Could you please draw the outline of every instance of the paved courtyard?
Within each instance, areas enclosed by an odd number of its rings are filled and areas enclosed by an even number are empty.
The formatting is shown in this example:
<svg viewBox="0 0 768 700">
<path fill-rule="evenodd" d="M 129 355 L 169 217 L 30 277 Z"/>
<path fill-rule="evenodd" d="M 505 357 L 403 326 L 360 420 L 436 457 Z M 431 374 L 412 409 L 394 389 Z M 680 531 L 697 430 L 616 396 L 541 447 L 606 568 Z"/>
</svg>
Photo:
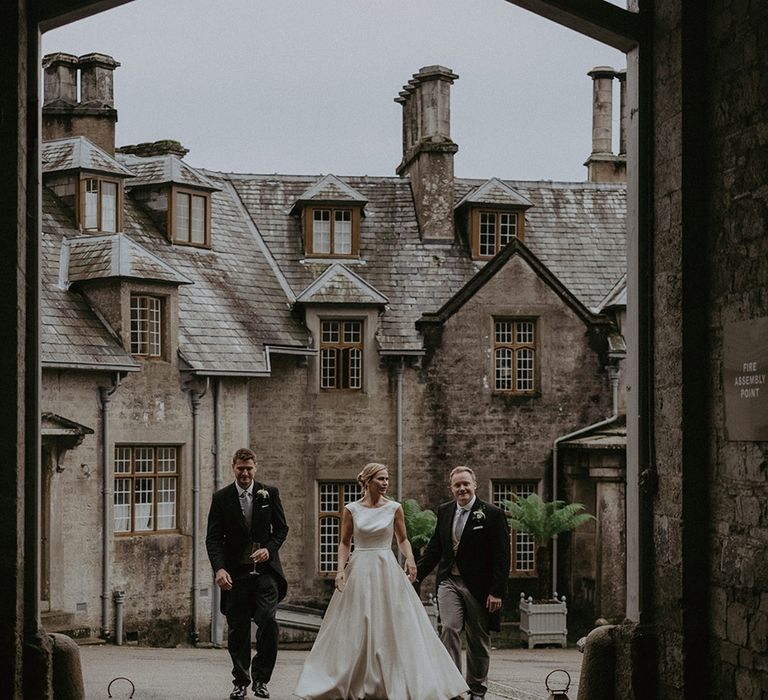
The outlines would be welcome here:
<svg viewBox="0 0 768 700">
<path fill-rule="evenodd" d="M 231 686 L 229 657 L 225 649 L 195 649 L 191 648 L 163 649 L 128 646 L 97 645 L 80 647 L 81 659 L 87 699 L 108 698 L 108 687 L 112 678 L 127 677 L 135 686 L 135 700 L 222 700 L 228 697 Z M 543 681 L 552 669 L 565 669 L 572 678 L 568 695 L 572 700 L 576 699 L 582 654 L 575 649 L 509 649 L 492 651 L 489 700 L 540 700 L 549 697 Z M 272 700 L 290 700 L 307 652 L 296 650 L 281 650 L 270 688 Z M 131 684 L 117 679 L 111 686 L 111 698 L 129 698 L 131 693 Z M 550 681 L 565 679 L 564 674 L 557 674 Z"/>
</svg>

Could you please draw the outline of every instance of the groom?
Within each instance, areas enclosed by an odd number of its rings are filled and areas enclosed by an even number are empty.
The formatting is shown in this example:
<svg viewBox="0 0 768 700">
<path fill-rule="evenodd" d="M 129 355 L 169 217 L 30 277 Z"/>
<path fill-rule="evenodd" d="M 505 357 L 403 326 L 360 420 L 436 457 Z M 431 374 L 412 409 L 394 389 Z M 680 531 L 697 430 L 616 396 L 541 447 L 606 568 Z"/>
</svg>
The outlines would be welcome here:
<svg viewBox="0 0 768 700">
<path fill-rule="evenodd" d="M 459 466 L 450 471 L 449 482 L 453 500 L 438 507 L 436 529 L 417 566 L 417 581 L 421 581 L 437 566 L 437 599 L 442 626 L 441 639 L 457 667 L 461 670 L 461 647 L 460 632 L 464 629 L 467 649 L 467 665 L 466 678 L 472 700 L 485 697 L 490 657 L 490 631 L 500 631 L 502 600 L 506 592 L 510 563 L 510 534 L 504 511 L 476 497 L 477 482 L 473 470 L 466 466 Z"/>
<path fill-rule="evenodd" d="M 234 482 L 214 493 L 209 513 L 206 546 L 215 577 L 215 583 L 222 590 L 221 610 L 226 616 L 228 627 L 228 650 L 232 660 L 234 689 L 230 695 L 232 699 L 245 698 L 251 679 L 255 696 L 269 698 L 267 686 L 276 662 L 278 635 L 278 626 L 275 619 L 278 602 L 285 596 L 287 586 L 280 563 L 278 550 L 287 536 L 288 528 L 277 488 L 254 481 L 257 465 L 255 453 L 245 447 L 235 452 L 232 462 Z M 251 619 L 257 624 L 256 655 L 251 660 Z"/>
</svg>

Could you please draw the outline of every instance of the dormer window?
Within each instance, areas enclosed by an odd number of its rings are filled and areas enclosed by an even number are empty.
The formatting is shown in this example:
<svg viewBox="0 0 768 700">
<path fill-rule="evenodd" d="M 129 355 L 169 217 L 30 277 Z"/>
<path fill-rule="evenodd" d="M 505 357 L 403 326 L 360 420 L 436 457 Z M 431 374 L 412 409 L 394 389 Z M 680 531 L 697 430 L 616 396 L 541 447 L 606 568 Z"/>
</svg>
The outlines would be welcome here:
<svg viewBox="0 0 768 700">
<path fill-rule="evenodd" d="M 472 250 L 473 257 L 482 259 L 491 258 L 510 242 L 518 236 L 518 212 L 506 211 L 474 210 L 472 214 L 471 236 Z"/>
<path fill-rule="evenodd" d="M 174 187 L 172 191 L 172 204 L 169 225 L 173 243 L 205 247 L 210 247 L 210 193 L 191 190 L 184 190 Z"/>
<path fill-rule="evenodd" d="M 497 178 L 492 178 L 466 194 L 456 206 L 457 223 L 462 235 L 466 235 L 472 257 L 476 260 L 487 260 L 493 257 L 514 239 L 524 241 L 525 233 L 525 213 L 534 204 L 519 191 Z"/>
<path fill-rule="evenodd" d="M 359 234 L 360 212 L 359 208 L 321 206 L 323 207 L 307 207 L 305 216 L 306 246 L 306 255 L 311 256 L 346 257 L 357 256 L 359 252 Z"/>
<path fill-rule="evenodd" d="M 80 224 L 82 229 L 88 231 L 115 232 L 121 229 L 122 190 L 121 181 L 87 176 L 80 179 L 80 193 L 81 197 L 80 216 Z"/>
</svg>

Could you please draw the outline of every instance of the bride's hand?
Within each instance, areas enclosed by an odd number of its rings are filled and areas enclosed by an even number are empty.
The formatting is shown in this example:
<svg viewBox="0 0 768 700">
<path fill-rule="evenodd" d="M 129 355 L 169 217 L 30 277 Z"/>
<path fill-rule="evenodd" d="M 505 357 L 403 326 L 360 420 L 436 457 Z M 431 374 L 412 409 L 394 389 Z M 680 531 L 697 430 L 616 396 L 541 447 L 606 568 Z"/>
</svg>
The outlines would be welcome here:
<svg viewBox="0 0 768 700">
<path fill-rule="evenodd" d="M 343 571 L 336 573 L 335 580 L 335 589 L 342 593 L 345 583 L 345 573 Z"/>
<path fill-rule="evenodd" d="M 416 580 L 417 570 L 415 563 L 415 561 L 412 557 L 408 557 L 405 562 L 405 572 L 410 582 L 412 583 Z"/>
</svg>

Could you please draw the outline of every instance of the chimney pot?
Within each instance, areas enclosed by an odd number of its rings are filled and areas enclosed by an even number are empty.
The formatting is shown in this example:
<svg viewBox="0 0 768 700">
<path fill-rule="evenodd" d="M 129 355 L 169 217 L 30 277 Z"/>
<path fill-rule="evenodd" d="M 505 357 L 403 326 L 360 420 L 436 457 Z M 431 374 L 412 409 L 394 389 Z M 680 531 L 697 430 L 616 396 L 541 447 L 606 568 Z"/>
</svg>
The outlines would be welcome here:
<svg viewBox="0 0 768 700">
<path fill-rule="evenodd" d="M 615 71 L 612 67 L 600 66 L 592 69 L 588 74 L 593 80 L 593 119 L 592 142 L 592 153 L 612 153 L 612 85 L 615 75 Z"/>
<path fill-rule="evenodd" d="M 43 105 L 49 105 L 55 102 L 61 106 L 74 106 L 77 102 L 77 79 L 78 57 L 70 54 L 60 52 L 46 55 L 42 60 L 42 64 L 44 71 L 44 86 Z"/>
<path fill-rule="evenodd" d="M 79 65 L 81 72 L 81 104 L 96 103 L 103 106 L 114 107 L 113 80 L 113 71 L 121 64 L 108 55 L 97 53 L 90 53 L 79 57 Z"/>
<path fill-rule="evenodd" d="M 616 72 L 616 77 L 619 82 L 620 93 L 619 112 L 619 156 L 626 155 L 627 118 L 626 91 L 626 70 L 623 69 Z"/>
<path fill-rule="evenodd" d="M 622 79 L 619 72 L 608 66 L 597 66 L 587 73 L 593 80 L 592 152 L 585 163 L 588 169 L 588 180 L 592 182 L 624 182 L 626 178 L 626 158 L 624 153 L 614 154 L 612 140 L 613 84 L 614 78 Z"/>
</svg>

